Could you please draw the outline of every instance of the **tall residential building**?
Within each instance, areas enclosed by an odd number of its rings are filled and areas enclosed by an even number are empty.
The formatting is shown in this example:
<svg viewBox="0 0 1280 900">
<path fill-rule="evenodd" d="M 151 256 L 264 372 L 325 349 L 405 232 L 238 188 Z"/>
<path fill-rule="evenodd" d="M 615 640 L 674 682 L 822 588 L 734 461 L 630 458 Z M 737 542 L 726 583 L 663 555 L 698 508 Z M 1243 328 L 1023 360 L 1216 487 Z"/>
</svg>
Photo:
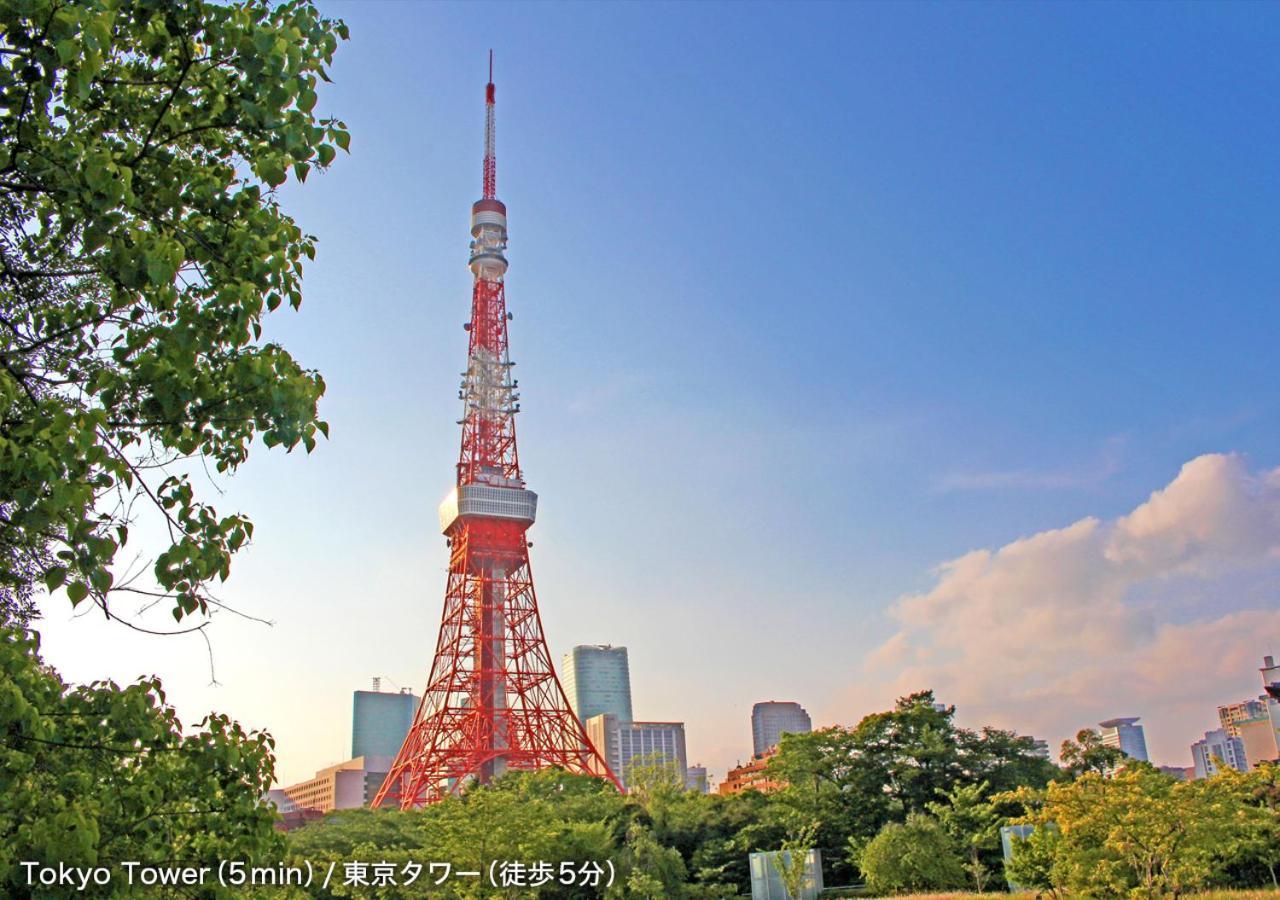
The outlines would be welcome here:
<svg viewBox="0 0 1280 900">
<path fill-rule="evenodd" d="M 779 744 L 781 734 L 786 733 L 809 733 L 812 729 L 811 719 L 805 709 L 795 702 L 769 701 L 754 704 L 752 713 L 753 754 L 758 755 Z"/>
<path fill-rule="evenodd" d="M 687 784 L 688 772 L 684 725 L 678 722 L 646 722 L 624 721 L 612 714 L 600 714 L 586 720 L 585 725 L 589 739 L 625 786 L 629 785 L 633 765 L 659 764 L 669 768 L 678 784 Z"/>
<path fill-rule="evenodd" d="M 1241 722 L 1267 717 L 1267 706 L 1265 698 L 1247 700 L 1242 702 L 1218 707 L 1218 714 L 1220 725 L 1231 736 L 1236 737 L 1240 736 L 1238 727 Z"/>
<path fill-rule="evenodd" d="M 355 691 L 353 695 L 352 748 L 351 754 L 353 758 L 369 756 L 396 756 L 413 722 L 420 700 L 406 689 L 396 693 L 373 691 Z"/>
<path fill-rule="evenodd" d="M 1101 730 L 1102 743 L 1106 746 L 1119 749 L 1132 759 L 1140 761 L 1149 761 L 1143 726 L 1138 724 L 1140 717 L 1124 717 L 1106 720 L 1099 723 Z"/>
<path fill-rule="evenodd" d="M 615 717 L 619 722 L 628 723 L 633 720 L 627 648 L 608 645 L 583 645 L 575 647 L 562 658 L 562 684 L 571 708 L 583 723 L 596 716 L 607 715 Z"/>
<path fill-rule="evenodd" d="M 1276 666 L 1273 656 L 1264 656 L 1261 671 L 1264 693 L 1257 698 L 1218 707 L 1218 717 L 1223 730 L 1231 737 L 1240 739 L 1243 745 L 1244 759 L 1249 769 L 1263 762 L 1280 759 L 1280 667 Z"/>
<path fill-rule="evenodd" d="M 1198 779 L 1207 778 L 1215 774 L 1224 766 L 1241 771 L 1248 771 L 1243 742 L 1240 738 L 1228 735 L 1224 728 L 1213 731 L 1206 732 L 1203 739 L 1191 745 L 1194 768 L 1194 777 Z"/>
</svg>

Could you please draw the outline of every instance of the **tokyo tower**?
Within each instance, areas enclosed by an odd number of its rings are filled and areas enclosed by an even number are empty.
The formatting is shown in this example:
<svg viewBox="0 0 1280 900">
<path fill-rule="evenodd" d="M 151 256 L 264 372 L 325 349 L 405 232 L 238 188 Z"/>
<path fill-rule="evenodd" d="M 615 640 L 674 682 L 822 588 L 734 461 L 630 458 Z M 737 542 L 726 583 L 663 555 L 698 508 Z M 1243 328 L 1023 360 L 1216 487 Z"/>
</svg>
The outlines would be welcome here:
<svg viewBox="0 0 1280 900">
<path fill-rule="evenodd" d="M 621 787 L 568 703 L 545 642 L 529 562 L 526 532 L 535 520 L 537 495 L 526 489 L 518 461 L 514 417 L 520 408 L 509 353 L 505 292 L 507 228 L 506 207 L 497 197 L 494 131 L 495 92 L 490 53 L 490 77 L 487 85 L 483 197 L 472 205 L 470 266 L 474 279 L 467 362 L 459 396 L 465 403 L 455 487 L 440 507 L 440 522 L 451 553 L 441 626 L 430 674 L 416 718 L 372 806 L 412 808 L 461 792 L 470 783 L 484 784 L 507 771 L 555 767 L 603 776 Z"/>
</svg>

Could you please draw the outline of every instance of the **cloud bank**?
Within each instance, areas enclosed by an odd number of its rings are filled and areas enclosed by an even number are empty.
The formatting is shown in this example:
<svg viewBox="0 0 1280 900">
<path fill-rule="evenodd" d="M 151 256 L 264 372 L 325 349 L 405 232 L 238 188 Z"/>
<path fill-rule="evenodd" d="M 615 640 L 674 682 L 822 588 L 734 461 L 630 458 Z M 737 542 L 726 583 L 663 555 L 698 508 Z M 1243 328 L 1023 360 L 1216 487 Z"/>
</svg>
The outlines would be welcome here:
<svg viewBox="0 0 1280 900">
<path fill-rule="evenodd" d="M 1216 705 L 1258 694 L 1257 670 L 1262 655 L 1280 650 L 1280 468 L 1252 473 L 1240 454 L 1207 454 L 1187 462 L 1174 480 L 1128 514 L 1110 521 L 1088 518 L 989 550 L 973 551 L 940 566 L 932 590 L 900 598 L 890 610 L 898 631 L 867 659 L 864 673 L 899 694 L 931 685 L 942 700 L 958 705 L 963 722 L 997 724 L 1057 742 L 1110 716 L 1142 715 L 1153 762 L 1190 765 L 1189 744 L 1216 723 Z"/>
</svg>

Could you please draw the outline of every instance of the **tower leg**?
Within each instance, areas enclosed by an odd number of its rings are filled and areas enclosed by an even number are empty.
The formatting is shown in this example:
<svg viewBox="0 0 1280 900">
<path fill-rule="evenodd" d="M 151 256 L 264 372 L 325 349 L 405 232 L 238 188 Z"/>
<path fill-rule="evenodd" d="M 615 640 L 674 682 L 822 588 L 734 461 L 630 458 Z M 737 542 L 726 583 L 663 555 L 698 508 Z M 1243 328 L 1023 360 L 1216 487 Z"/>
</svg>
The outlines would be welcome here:
<svg viewBox="0 0 1280 900">
<path fill-rule="evenodd" d="M 431 678 L 415 721 L 373 805 L 409 808 L 436 801 L 475 782 L 486 784 L 506 772 L 555 766 L 574 772 L 602 776 L 621 787 L 571 708 L 554 670 L 541 625 L 523 533 L 483 520 L 463 523 L 451 533 L 453 549 L 445 606 Z"/>
</svg>

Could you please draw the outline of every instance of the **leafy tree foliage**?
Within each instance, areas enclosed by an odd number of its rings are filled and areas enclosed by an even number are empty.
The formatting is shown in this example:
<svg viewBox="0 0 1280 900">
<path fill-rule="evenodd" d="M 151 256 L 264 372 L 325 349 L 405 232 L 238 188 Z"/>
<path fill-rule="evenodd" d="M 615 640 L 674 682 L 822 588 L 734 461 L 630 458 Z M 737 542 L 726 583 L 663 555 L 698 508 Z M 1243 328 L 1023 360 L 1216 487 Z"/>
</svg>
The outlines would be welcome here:
<svg viewBox="0 0 1280 900">
<path fill-rule="evenodd" d="M 1090 771 L 1071 782 L 1049 784 L 1042 809 L 1029 818 L 1045 833 L 1038 845 L 1024 844 L 1015 853 L 1015 860 L 1029 853 L 1039 853 L 1037 860 L 1023 859 L 1010 872 L 1016 882 L 1036 886 L 1029 876 L 1047 879 L 1055 889 L 1091 896 L 1137 893 L 1143 896 L 1179 895 L 1211 883 L 1218 868 L 1221 854 L 1241 832 L 1241 799 L 1230 780 L 1217 778 L 1201 781 L 1179 782 L 1146 764 L 1132 764 L 1107 777 Z M 1046 868 L 1045 855 L 1052 860 Z"/>
<path fill-rule="evenodd" d="M 786 736 L 769 766 L 770 776 L 789 785 L 774 799 L 774 813 L 792 830 L 811 822 L 818 823 L 818 846 L 831 850 L 845 847 L 851 839 L 859 846 L 875 837 L 887 823 L 903 823 L 910 814 L 928 812 L 931 804 L 944 803 L 957 787 L 983 785 L 1002 792 L 1022 785 L 1043 787 L 1059 770 L 1036 755 L 1033 741 L 992 727 L 976 732 L 954 725 L 954 707 L 938 707 L 930 690 L 899 699 L 892 710 L 868 715 L 854 729 L 831 728 L 807 734 Z M 833 864 L 835 881 L 853 880 L 855 873 L 839 858 Z"/>
<path fill-rule="evenodd" d="M 612 860 L 618 873 L 610 897 L 721 898 L 750 893 L 748 853 L 777 845 L 781 835 L 761 823 L 766 798 L 756 793 L 728 798 L 685 792 L 624 797 L 598 779 L 551 770 L 534 773 L 510 773 L 488 787 L 473 787 L 461 796 L 418 811 L 363 810 L 343 812 L 290 833 L 290 858 L 318 862 L 362 860 L 370 862 L 448 861 L 457 869 L 478 869 L 497 859 L 552 862 Z M 482 888 L 453 878 L 441 886 L 367 888 L 334 884 L 322 896 L 413 896 L 419 893 L 450 896 L 489 896 Z M 511 896 L 568 897 L 599 896 L 594 888 L 554 884 L 513 889 Z"/>
<path fill-rule="evenodd" d="M 656 844 L 646 843 L 643 834 L 630 835 L 627 802 L 611 785 L 594 778 L 550 769 L 532 773 L 512 773 L 488 787 L 479 787 L 419 811 L 350 810 L 290 833 L 290 854 L 297 861 L 343 864 L 350 861 L 389 862 L 402 866 L 407 862 L 448 861 L 457 870 L 486 871 L 493 860 L 546 861 L 557 867 L 563 861 L 622 859 L 624 843 L 635 856 L 627 861 L 643 867 L 653 861 L 646 855 Z M 463 897 L 492 896 L 483 883 L 453 878 L 439 891 L 424 875 L 413 892 Z M 400 897 L 405 895 L 404 888 L 347 886 L 334 879 L 327 892 L 312 888 L 310 896 Z M 523 888 L 512 892 L 511 896 L 595 897 L 593 889 L 554 885 L 538 890 Z M 623 880 L 630 874 L 629 869 L 620 873 Z"/>
<path fill-rule="evenodd" d="M 1085 729 L 1078 732 L 1075 741 L 1064 741 L 1061 746 L 1060 757 L 1063 766 L 1071 776 L 1078 776 L 1091 772 L 1104 775 L 1114 770 L 1124 763 L 1128 756 L 1121 749 L 1104 745 L 1100 733 L 1092 729 Z"/>
<path fill-rule="evenodd" d="M 902 823 L 889 823 L 864 847 L 853 846 L 869 890 L 877 894 L 908 893 L 964 887 L 966 877 L 962 864 L 950 837 L 935 819 L 921 814 L 912 814 Z"/>
<path fill-rule="evenodd" d="M 197 458 L 223 474 L 244 462 L 252 442 L 310 449 L 328 426 L 316 418 L 323 381 L 262 336 L 263 316 L 283 305 L 300 306 L 303 259 L 314 257 L 315 241 L 281 210 L 274 191 L 287 180 L 326 168 L 350 139 L 342 122 L 316 117 L 317 90 L 346 27 L 321 17 L 309 1 L 216 3 L 199 0 L 11 0 L 0 5 L 0 603 L 22 604 L 38 580 L 78 604 L 90 596 L 108 612 L 108 591 L 122 588 L 111 565 L 137 514 L 149 508 L 170 542 L 152 567 L 156 592 L 173 599 L 175 619 L 208 607 L 208 583 L 228 576 L 231 557 L 253 534 L 246 516 L 220 513 L 199 498 L 179 460 Z"/>
<path fill-rule="evenodd" d="M 1061 885 L 1064 876 L 1054 871 L 1059 854 L 1060 832 L 1053 823 L 1042 822 L 1025 838 L 1015 836 L 1012 841 L 1012 858 L 1005 863 L 1006 880 L 1013 886 L 1057 898 L 1063 896 Z"/>
<path fill-rule="evenodd" d="M 224 858 L 271 866 L 281 857 L 284 845 L 274 828 L 274 810 L 262 799 L 272 782 L 274 761 L 270 736 L 246 732 L 224 716 L 212 715 L 186 736 L 157 679 L 145 679 L 122 689 L 109 681 L 73 689 L 38 659 L 38 638 L 8 629 L 0 631 L 0 894 L 20 898 L 32 891 L 18 862 L 114 867 L 126 859 L 151 864 L 215 865 Z M 109 894 L 112 888 L 90 886 L 89 893 Z"/>
<path fill-rule="evenodd" d="M 648 900 L 661 900 L 665 898 L 687 896 L 685 886 L 687 871 L 680 853 L 675 849 L 663 846 L 648 829 L 638 822 L 633 822 L 628 832 L 624 852 L 621 857 L 628 872 L 626 883 L 627 895 Z"/>
<path fill-rule="evenodd" d="M 892 711 L 871 716 L 857 727 L 786 737 L 779 756 L 789 783 L 782 792 L 708 796 L 681 790 L 660 765 L 640 772 L 646 788 L 626 797 L 596 779 L 559 772 L 515 773 L 428 809 L 412 812 L 356 811 L 308 826 L 290 835 L 292 857 L 315 862 L 443 860 L 466 869 L 482 868 L 495 859 L 566 861 L 613 860 L 618 878 L 606 897 L 720 898 L 750 894 L 749 853 L 791 851 L 794 862 L 810 847 L 822 848 L 830 884 L 864 880 L 878 893 L 993 887 L 1002 874 L 1014 883 L 1054 897 L 1181 894 L 1204 886 L 1270 883 L 1278 859 L 1280 767 L 1266 766 L 1249 773 L 1227 771 L 1206 782 L 1176 782 L 1147 764 L 1133 763 L 1106 777 L 1096 772 L 1048 781 L 1045 766 L 1029 763 L 1035 747 L 1004 732 L 959 730 L 927 692 L 900 700 Z M 1002 873 L 998 828 L 1013 821 L 1036 825 L 1030 839 L 1015 842 L 1014 858 Z M 552 885 L 518 889 L 510 896 L 595 897 L 594 889 Z M 405 889 L 332 886 L 326 896 L 406 896 Z M 446 887 L 422 886 L 420 893 L 479 897 L 485 889 L 454 879 Z M 915 754 L 931 780 L 933 798 L 920 791 L 923 776 L 891 776 L 909 771 Z M 800 879 L 804 869 L 779 861 L 782 874 Z M 1002 785 L 1023 781 L 1012 790 L 992 791 L 990 776 Z M 841 843 L 823 843 L 823 828 Z M 827 817 L 804 820 L 805 811 Z"/>
<path fill-rule="evenodd" d="M 958 785 L 947 797 L 945 802 L 935 802 L 928 805 L 931 812 L 965 858 L 964 868 L 972 880 L 977 891 L 982 892 L 1002 860 L 1002 851 L 999 830 L 1004 821 L 997 807 L 987 800 L 987 783 L 974 785 Z"/>
<path fill-rule="evenodd" d="M 817 823 L 812 823 L 782 842 L 782 850 L 770 854 L 770 863 L 778 871 L 781 882 L 790 898 L 801 898 L 806 891 L 812 891 L 815 887 L 808 863 L 808 855 L 812 850 L 817 831 Z"/>
<path fill-rule="evenodd" d="M 1258 885 L 1268 883 L 1274 888 L 1280 888 L 1280 763 L 1266 762 L 1244 774 L 1224 765 L 1213 780 L 1229 799 L 1225 805 L 1233 811 L 1233 824 L 1227 840 L 1218 847 L 1219 870 L 1215 881 L 1235 885 Z"/>
</svg>

